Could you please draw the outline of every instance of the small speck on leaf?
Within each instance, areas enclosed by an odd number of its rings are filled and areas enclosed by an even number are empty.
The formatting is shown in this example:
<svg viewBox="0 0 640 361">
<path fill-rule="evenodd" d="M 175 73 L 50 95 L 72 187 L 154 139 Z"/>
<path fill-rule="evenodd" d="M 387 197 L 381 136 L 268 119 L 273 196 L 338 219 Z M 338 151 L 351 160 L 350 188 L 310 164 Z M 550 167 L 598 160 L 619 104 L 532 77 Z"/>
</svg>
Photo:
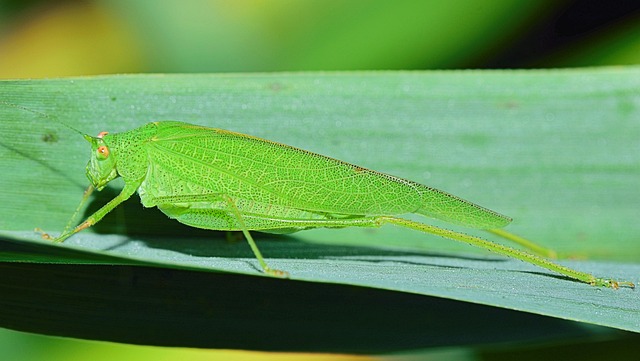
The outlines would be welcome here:
<svg viewBox="0 0 640 361">
<path fill-rule="evenodd" d="M 41 139 L 43 142 L 48 143 L 54 143 L 58 142 L 59 138 L 57 134 L 53 132 L 47 132 L 43 134 L 42 133 Z"/>
</svg>

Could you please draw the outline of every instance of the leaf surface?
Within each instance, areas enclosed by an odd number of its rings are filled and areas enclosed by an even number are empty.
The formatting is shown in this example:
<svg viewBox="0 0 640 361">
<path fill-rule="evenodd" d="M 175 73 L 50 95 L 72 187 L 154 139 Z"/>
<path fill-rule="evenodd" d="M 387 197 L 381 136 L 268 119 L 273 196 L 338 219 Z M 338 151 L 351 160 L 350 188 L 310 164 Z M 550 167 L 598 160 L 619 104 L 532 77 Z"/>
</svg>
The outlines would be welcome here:
<svg viewBox="0 0 640 361">
<path fill-rule="evenodd" d="M 446 345 L 464 333 L 474 342 L 490 342 L 516 336 L 479 316 L 489 309 L 514 318 L 550 319 L 535 314 L 634 331 L 640 331 L 640 302 L 635 291 L 599 289 L 571 281 L 525 263 L 489 254 L 454 242 L 398 228 L 314 230 L 283 236 L 255 234 L 269 265 L 290 272 L 293 280 L 274 280 L 262 277 L 245 241 L 229 242 L 225 234 L 192 229 L 176 223 L 154 209 L 144 209 L 135 196 L 94 227 L 69 239 L 61 246 L 38 240 L 34 227 L 59 232 L 71 216 L 87 184 L 83 169 L 90 155 L 87 141 L 57 120 L 88 134 L 125 131 L 155 120 L 176 120 L 240 132 L 299 147 L 439 188 L 515 218 L 507 229 L 569 256 L 560 263 L 600 276 L 639 282 L 640 264 L 637 179 L 640 172 L 640 67 L 552 71 L 385 72 L 207 75 L 139 75 L 0 82 L 0 165 L 5 171 L 0 178 L 0 259 L 4 268 L 1 289 L 4 326 L 39 332 L 140 343 L 236 348 L 244 332 L 245 348 L 371 351 Z M 315 339 L 313 333 L 339 328 L 347 323 L 364 327 L 373 338 Z M 362 320 L 376 320 L 387 326 L 399 320 L 414 319 L 405 338 L 388 338 L 394 327 L 365 327 Z M 421 331 L 442 327 L 437 304 L 455 308 L 441 343 Z M 582 328 L 555 320 L 525 337 L 543 337 Z M 343 306 L 354 292 L 363 295 L 348 308 L 363 318 L 323 308 L 322 297 Z M 204 329 L 190 326 L 182 310 L 189 307 L 204 311 L 202 325 L 212 337 L 198 338 Z M 115 196 L 121 185 L 116 184 L 95 195 L 84 217 Z M 228 295 L 227 303 L 208 305 L 228 308 L 231 312 L 207 312 L 202 302 L 218 292 Z M 180 307 L 170 307 L 176 300 L 162 293 L 166 285 L 190 294 Z M 289 341 L 256 342 L 264 328 L 278 330 Z M 136 331 L 149 330 L 149 320 L 156 320 L 156 337 L 135 337 Z M 261 309 L 250 318 L 233 322 L 240 310 Z M 403 312 L 384 314 L 384 301 L 404 308 Z M 152 300 L 163 310 L 161 323 L 152 308 L 140 307 Z M 120 318 L 127 333 L 105 321 Z M 92 321 L 106 324 L 99 332 L 90 332 Z M 50 309 L 34 323 L 34 309 Z M 305 321 L 305 312 L 317 312 L 323 317 Z M 424 218 L 415 219 L 450 228 L 458 228 Z M 495 240 L 492 236 L 471 230 L 459 229 Z M 103 297 L 87 299 L 90 289 Z M 262 331 L 246 334 L 250 324 Z M 73 317 L 73 310 L 82 310 L 82 316 Z M 178 329 L 184 335 L 172 340 Z M 418 305 L 414 314 L 407 305 Z"/>
</svg>

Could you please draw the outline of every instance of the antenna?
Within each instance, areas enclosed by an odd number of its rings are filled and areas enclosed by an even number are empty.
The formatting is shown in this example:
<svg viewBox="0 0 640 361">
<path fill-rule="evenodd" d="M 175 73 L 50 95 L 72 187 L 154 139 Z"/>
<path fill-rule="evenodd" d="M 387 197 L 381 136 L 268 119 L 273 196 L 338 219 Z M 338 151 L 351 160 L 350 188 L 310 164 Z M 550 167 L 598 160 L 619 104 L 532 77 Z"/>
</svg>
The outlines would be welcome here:
<svg viewBox="0 0 640 361">
<path fill-rule="evenodd" d="M 0 104 L 2 104 L 18 109 L 32 113 L 44 118 L 48 119 L 64 126 L 68 128 L 81 135 L 85 134 L 69 125 L 61 121 L 54 117 L 52 117 L 45 113 L 31 109 L 28 108 L 17 104 L 12 103 L 2 100 L 0 100 Z"/>
</svg>

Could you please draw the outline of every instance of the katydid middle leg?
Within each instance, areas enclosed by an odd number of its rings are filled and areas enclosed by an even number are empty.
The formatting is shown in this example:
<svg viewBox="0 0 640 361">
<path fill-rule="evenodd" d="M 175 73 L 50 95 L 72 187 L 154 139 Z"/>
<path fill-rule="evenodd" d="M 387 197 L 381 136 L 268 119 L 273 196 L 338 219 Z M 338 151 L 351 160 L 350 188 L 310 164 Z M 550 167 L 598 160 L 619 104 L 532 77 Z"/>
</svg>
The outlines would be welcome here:
<svg viewBox="0 0 640 361">
<path fill-rule="evenodd" d="M 154 199 L 159 209 L 170 217 L 175 219 L 182 223 L 195 227 L 205 229 L 220 230 L 225 228 L 215 225 L 222 218 L 221 210 L 214 209 L 183 207 L 178 204 L 207 203 L 224 202 L 228 213 L 238 229 L 242 232 L 260 265 L 265 273 L 276 277 L 285 278 L 289 276 L 287 272 L 271 268 L 267 264 L 263 256 L 244 221 L 244 217 L 238 208 L 234 200 L 229 195 L 212 193 L 213 194 L 186 195 L 176 196 L 158 197 Z M 197 213 L 197 222 L 188 218 Z"/>
</svg>

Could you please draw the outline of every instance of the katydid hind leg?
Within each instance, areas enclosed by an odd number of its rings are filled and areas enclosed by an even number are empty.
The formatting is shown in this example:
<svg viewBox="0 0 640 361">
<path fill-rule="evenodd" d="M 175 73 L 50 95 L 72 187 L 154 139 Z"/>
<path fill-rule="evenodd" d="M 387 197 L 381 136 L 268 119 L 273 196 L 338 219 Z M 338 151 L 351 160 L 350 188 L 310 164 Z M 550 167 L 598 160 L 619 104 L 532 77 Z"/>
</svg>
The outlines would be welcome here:
<svg viewBox="0 0 640 361">
<path fill-rule="evenodd" d="M 519 245 L 523 247 L 537 255 L 548 258 L 554 259 L 558 258 L 557 252 L 551 249 L 542 246 L 518 235 L 514 234 L 498 228 L 484 230 L 488 232 Z"/>
<path fill-rule="evenodd" d="M 560 265 L 542 257 L 526 252 L 495 243 L 476 237 L 409 220 L 390 216 L 381 216 L 376 218 L 379 225 L 387 223 L 440 236 L 449 239 L 462 242 L 500 254 L 523 261 L 585 283 L 595 286 L 607 287 L 616 289 L 620 287 L 624 287 L 635 288 L 634 283 L 624 281 L 620 282 L 615 280 L 610 279 L 598 278 L 591 274 L 579 271 Z"/>
<path fill-rule="evenodd" d="M 614 288 L 621 286 L 633 287 L 633 283 L 598 278 L 590 274 L 562 266 L 544 258 L 522 251 L 476 237 L 401 218 L 389 216 L 371 216 L 340 219 L 329 219 L 319 220 L 315 219 L 279 220 L 279 228 L 315 228 L 324 227 L 328 228 L 345 227 L 378 227 L 384 224 L 391 224 L 443 237 L 449 239 L 462 242 L 513 258 L 521 260 L 580 281 L 593 285 Z M 188 209 L 183 210 L 167 208 L 159 205 L 160 209 L 171 217 L 177 219 L 186 224 L 201 228 L 209 228 L 206 224 L 217 222 L 222 218 L 231 216 L 237 222 L 236 226 L 243 232 L 263 268 L 267 267 L 264 272 L 271 273 L 270 269 L 265 264 L 261 254 L 251 236 L 243 215 L 240 211 L 231 197 L 222 195 L 192 196 L 181 196 L 162 199 L 163 202 L 171 203 L 200 202 L 207 201 L 211 202 L 224 200 L 229 207 L 226 211 L 218 210 L 216 215 L 216 210 Z M 194 224 L 192 219 L 186 219 L 192 216 L 196 219 L 202 219 L 203 215 L 208 216 L 204 221 L 200 220 L 200 224 Z M 218 226 L 223 226 L 219 222 Z"/>
</svg>

